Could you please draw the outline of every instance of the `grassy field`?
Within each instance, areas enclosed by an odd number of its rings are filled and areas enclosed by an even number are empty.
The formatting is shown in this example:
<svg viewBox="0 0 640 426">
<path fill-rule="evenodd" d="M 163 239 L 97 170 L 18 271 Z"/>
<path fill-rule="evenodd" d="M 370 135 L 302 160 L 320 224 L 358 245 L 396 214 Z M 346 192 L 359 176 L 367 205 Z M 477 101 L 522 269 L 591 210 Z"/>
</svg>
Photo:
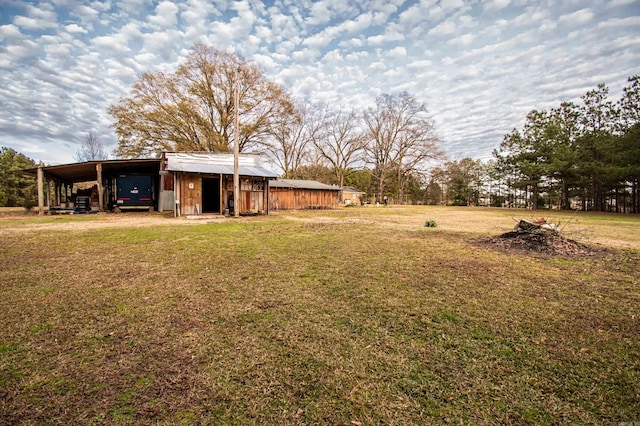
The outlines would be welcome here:
<svg viewBox="0 0 640 426">
<path fill-rule="evenodd" d="M 534 217 L 532 212 L 472 208 L 398 207 L 281 213 L 265 217 L 195 221 L 137 214 L 43 217 L 5 213 L 0 220 L 0 424 L 325 424 L 348 425 L 393 424 L 615 424 L 640 420 L 640 216 L 550 213 L 550 219 L 562 224 L 566 235 L 602 249 L 598 255 L 580 258 L 505 253 L 477 244 L 478 239 L 511 230 L 517 217 Z M 436 220 L 438 228 L 425 228 L 426 220 Z"/>
</svg>

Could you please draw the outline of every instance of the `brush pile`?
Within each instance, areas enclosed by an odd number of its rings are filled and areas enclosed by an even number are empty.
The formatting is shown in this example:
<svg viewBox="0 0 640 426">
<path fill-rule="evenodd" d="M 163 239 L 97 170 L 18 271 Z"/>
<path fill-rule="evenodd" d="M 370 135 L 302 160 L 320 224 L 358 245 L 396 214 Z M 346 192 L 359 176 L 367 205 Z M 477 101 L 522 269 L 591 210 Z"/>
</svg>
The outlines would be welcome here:
<svg viewBox="0 0 640 426">
<path fill-rule="evenodd" d="M 483 239 L 478 242 L 482 245 L 508 252 L 528 253 L 555 256 L 576 257 L 591 256 L 595 254 L 595 250 L 585 245 L 570 239 L 565 238 L 559 234 L 558 226 L 547 222 L 544 218 L 533 221 L 529 221 L 524 219 L 520 219 L 515 226 L 513 231 L 502 234 L 496 237 L 491 237 Z"/>
</svg>

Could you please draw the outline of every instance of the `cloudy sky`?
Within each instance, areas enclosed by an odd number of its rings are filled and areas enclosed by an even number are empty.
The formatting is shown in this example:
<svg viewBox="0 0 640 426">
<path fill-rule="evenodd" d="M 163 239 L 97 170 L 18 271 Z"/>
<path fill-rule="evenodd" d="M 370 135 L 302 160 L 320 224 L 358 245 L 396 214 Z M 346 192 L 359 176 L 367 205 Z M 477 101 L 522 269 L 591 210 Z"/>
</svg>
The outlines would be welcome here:
<svg viewBox="0 0 640 426">
<path fill-rule="evenodd" d="M 428 107 L 451 158 L 489 158 L 507 131 L 521 126 L 528 110 L 554 107 L 566 100 L 579 101 L 579 97 L 602 81 L 610 87 L 612 99 L 619 99 L 628 77 L 640 73 L 640 0 L 354 0 L 276 0 L 261 2 L 252 0 L 224 1 L 198 0 L 173 1 L 141 0 L 44 0 L 40 1 L 0 0 L 0 143 L 48 164 L 73 162 L 75 152 L 92 131 L 110 152 L 117 144 L 107 108 L 128 94 L 139 73 L 175 69 L 196 42 L 237 53 L 262 66 L 268 79 L 284 85 L 292 95 L 314 101 L 328 102 L 336 108 L 363 110 L 374 106 L 376 96 L 407 91 Z"/>
</svg>

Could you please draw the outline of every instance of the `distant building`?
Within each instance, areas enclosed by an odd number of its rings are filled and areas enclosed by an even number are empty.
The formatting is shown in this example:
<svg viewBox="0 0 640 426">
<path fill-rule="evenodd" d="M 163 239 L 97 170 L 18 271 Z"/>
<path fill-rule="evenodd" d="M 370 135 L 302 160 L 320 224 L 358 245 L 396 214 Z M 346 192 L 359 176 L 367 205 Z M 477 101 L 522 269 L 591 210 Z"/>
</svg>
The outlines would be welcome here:
<svg viewBox="0 0 640 426">
<path fill-rule="evenodd" d="M 343 204 L 348 205 L 355 205 L 362 204 L 365 193 L 364 191 L 361 191 L 356 188 L 348 186 L 344 186 L 341 190 L 341 199 Z"/>
</svg>

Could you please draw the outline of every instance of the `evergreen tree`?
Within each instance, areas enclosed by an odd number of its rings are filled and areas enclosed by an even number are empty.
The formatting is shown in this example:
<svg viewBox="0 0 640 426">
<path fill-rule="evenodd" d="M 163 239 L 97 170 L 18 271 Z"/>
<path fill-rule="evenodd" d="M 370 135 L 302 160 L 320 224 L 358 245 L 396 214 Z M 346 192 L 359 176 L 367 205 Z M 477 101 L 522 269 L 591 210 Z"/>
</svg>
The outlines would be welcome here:
<svg viewBox="0 0 640 426">
<path fill-rule="evenodd" d="M 34 205 L 36 180 L 31 176 L 23 173 L 24 169 L 32 168 L 36 166 L 36 162 L 11 148 L 3 147 L 0 150 L 0 206 L 13 207 L 21 206 L 27 208 Z"/>
</svg>

